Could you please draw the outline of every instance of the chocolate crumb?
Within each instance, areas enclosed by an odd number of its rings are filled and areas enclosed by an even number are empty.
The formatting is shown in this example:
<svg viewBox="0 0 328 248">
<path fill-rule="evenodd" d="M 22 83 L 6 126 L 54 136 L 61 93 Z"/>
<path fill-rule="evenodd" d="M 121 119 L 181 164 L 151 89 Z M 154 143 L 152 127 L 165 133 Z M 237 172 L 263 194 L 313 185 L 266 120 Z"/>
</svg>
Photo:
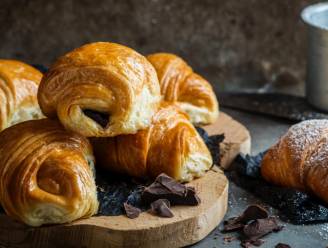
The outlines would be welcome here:
<svg viewBox="0 0 328 248">
<path fill-rule="evenodd" d="M 267 211 L 262 207 L 258 205 L 251 205 L 238 217 L 231 218 L 224 222 L 224 227 L 223 231 L 225 231 L 225 232 L 238 230 L 243 228 L 245 224 L 246 224 L 250 221 L 260 219 L 264 219 L 268 217 L 269 215 Z"/>
<path fill-rule="evenodd" d="M 159 199 L 151 203 L 151 212 L 161 217 L 165 217 L 170 218 L 174 216 L 171 210 L 170 209 L 170 202 L 166 199 Z"/>
<path fill-rule="evenodd" d="M 229 243 L 237 239 L 235 238 L 237 237 L 231 236 L 224 236 L 223 239 L 224 243 Z"/>
<path fill-rule="evenodd" d="M 141 212 L 141 210 L 140 209 L 133 206 L 127 203 L 123 203 L 124 207 L 127 217 L 133 219 L 138 217 Z"/>
<path fill-rule="evenodd" d="M 276 248 L 290 248 L 292 247 L 287 244 L 282 243 L 278 243 L 275 247 Z"/>
<path fill-rule="evenodd" d="M 272 232 L 276 232 L 281 230 L 283 226 L 279 226 L 275 217 L 268 217 L 270 218 L 262 219 L 258 219 L 244 226 L 243 231 L 244 234 L 249 238 L 253 240 L 255 240 Z"/>
<path fill-rule="evenodd" d="M 161 173 L 150 186 L 146 187 L 141 196 L 142 201 L 146 204 L 149 204 L 159 199 L 167 199 L 173 205 L 190 205 L 194 206 L 199 204 L 200 200 L 196 193 L 195 189 L 191 187 L 188 187 L 176 181 L 172 178 L 163 173 Z"/>
</svg>

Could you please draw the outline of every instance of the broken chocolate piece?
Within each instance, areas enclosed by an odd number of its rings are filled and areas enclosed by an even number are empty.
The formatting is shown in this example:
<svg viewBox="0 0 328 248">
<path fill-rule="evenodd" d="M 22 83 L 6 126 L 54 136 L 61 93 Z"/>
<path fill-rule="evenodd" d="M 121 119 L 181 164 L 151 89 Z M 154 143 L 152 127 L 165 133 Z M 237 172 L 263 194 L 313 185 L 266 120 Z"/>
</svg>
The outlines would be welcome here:
<svg viewBox="0 0 328 248">
<path fill-rule="evenodd" d="M 96 122 L 104 128 L 106 127 L 109 121 L 109 119 L 110 115 L 107 113 L 97 111 L 88 109 L 84 109 L 83 112 L 84 114 Z"/>
<path fill-rule="evenodd" d="M 283 226 L 279 226 L 275 217 L 268 217 L 270 218 L 262 219 L 258 219 L 244 226 L 243 231 L 244 234 L 249 238 L 253 240 L 255 240 L 268 234 L 272 232 L 276 232 L 281 230 Z"/>
<path fill-rule="evenodd" d="M 276 248 L 290 248 L 292 247 L 287 244 L 282 243 L 278 243 L 275 247 Z"/>
<path fill-rule="evenodd" d="M 264 219 L 268 217 L 269 215 L 267 211 L 262 207 L 258 205 L 250 205 L 239 217 L 235 217 L 228 220 L 224 222 L 224 227 L 223 231 L 227 232 L 237 230 L 243 228 L 245 224 L 246 224 L 250 221 L 260 219 Z"/>
<path fill-rule="evenodd" d="M 166 199 L 159 199 L 151 203 L 151 212 L 161 217 L 165 217 L 170 218 L 174 216 L 171 210 L 170 209 L 170 202 Z"/>
<path fill-rule="evenodd" d="M 169 191 L 173 193 L 181 196 L 185 196 L 187 192 L 186 187 L 186 186 L 178 182 L 172 178 L 163 173 L 157 177 L 155 181 L 159 183 L 163 186 L 167 188 Z"/>
<path fill-rule="evenodd" d="M 132 219 L 136 218 L 140 215 L 141 211 L 140 209 L 133 206 L 127 203 L 124 203 L 124 207 L 127 217 Z"/>
<path fill-rule="evenodd" d="M 236 222 L 234 221 L 238 218 L 232 218 L 224 222 L 224 227 L 222 231 L 224 232 L 228 232 L 235 231 L 239 230 L 243 228 L 245 224 Z"/>
<path fill-rule="evenodd" d="M 159 199 L 165 199 L 169 200 L 172 205 L 198 205 L 200 202 L 200 200 L 196 193 L 195 189 L 191 187 L 188 187 L 176 181 L 172 178 L 163 173 L 157 177 L 153 183 L 144 190 L 141 196 L 142 201 L 146 204 L 149 204 Z"/>
</svg>

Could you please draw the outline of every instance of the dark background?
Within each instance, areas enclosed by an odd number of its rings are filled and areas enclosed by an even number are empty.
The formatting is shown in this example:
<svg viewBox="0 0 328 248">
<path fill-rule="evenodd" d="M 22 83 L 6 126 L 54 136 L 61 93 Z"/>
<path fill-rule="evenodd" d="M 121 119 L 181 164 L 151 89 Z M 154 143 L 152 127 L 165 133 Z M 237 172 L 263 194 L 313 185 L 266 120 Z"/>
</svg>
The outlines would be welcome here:
<svg viewBox="0 0 328 248">
<path fill-rule="evenodd" d="M 211 82 L 217 90 L 251 89 L 256 88 L 267 89 L 272 87 L 271 83 L 283 85 L 288 90 L 290 84 L 298 87 L 292 87 L 295 94 L 302 94 L 305 71 L 306 29 L 299 17 L 299 13 L 304 6 L 317 1 L 309 0 L 124 0 L 101 0 L 97 1 L 85 0 L 77 1 L 45 0 L 0 0 L 0 57 L 17 59 L 32 63 L 50 64 L 59 56 L 74 48 L 86 43 L 96 41 L 110 41 L 125 44 L 144 54 L 162 51 L 176 53 L 184 58 L 201 74 Z"/>
</svg>

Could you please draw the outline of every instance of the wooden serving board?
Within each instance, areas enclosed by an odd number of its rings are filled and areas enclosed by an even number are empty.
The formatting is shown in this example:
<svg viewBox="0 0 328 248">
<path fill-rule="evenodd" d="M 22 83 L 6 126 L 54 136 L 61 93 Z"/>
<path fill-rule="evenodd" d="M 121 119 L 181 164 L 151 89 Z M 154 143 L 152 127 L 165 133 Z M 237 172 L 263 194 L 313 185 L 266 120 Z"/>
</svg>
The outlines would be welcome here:
<svg viewBox="0 0 328 248">
<path fill-rule="evenodd" d="M 130 219 L 125 216 L 99 216 L 81 220 L 65 225 L 56 225 L 33 228 L 12 220 L 4 214 L 0 214 L 0 247 L 31 247 L 35 248 L 60 247 L 91 247 L 157 247 L 155 248 L 168 247 L 173 248 L 193 244 L 207 236 L 222 220 L 227 210 L 228 192 L 228 182 L 221 169 L 214 167 L 211 171 L 207 172 L 205 176 L 194 181 L 188 184 L 195 187 L 198 194 L 201 199 L 201 204 L 197 206 L 173 206 L 172 210 L 174 214 L 174 218 L 161 218 L 146 212 L 141 213 L 137 219 Z M 221 166 L 226 168 L 239 152 L 248 153 L 250 149 L 250 135 L 246 128 L 222 112 L 217 122 L 212 125 L 205 127 L 209 134 L 225 133 L 225 140 L 222 146 L 221 161 Z"/>
</svg>

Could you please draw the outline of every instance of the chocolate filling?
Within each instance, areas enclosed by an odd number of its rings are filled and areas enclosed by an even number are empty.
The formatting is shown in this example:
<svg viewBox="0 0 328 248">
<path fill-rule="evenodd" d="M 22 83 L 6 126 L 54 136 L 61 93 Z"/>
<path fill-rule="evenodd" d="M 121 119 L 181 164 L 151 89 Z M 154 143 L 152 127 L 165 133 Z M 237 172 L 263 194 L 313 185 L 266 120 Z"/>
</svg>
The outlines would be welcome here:
<svg viewBox="0 0 328 248">
<path fill-rule="evenodd" d="M 97 111 L 88 109 L 84 109 L 82 110 L 85 115 L 90 118 L 96 122 L 104 128 L 108 125 L 110 116 L 108 113 L 102 112 Z"/>
</svg>

